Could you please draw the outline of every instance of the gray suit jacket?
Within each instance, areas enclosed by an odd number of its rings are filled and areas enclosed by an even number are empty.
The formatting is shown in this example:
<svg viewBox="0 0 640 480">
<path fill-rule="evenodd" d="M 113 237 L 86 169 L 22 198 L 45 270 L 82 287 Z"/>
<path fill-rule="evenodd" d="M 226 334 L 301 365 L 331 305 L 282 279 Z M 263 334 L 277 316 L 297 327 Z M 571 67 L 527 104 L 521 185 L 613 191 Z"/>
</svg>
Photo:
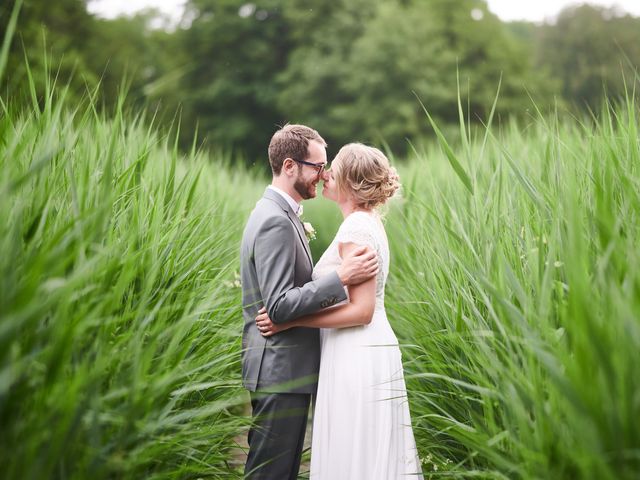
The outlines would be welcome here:
<svg viewBox="0 0 640 480">
<path fill-rule="evenodd" d="M 242 344 L 243 381 L 245 388 L 251 391 L 259 390 L 280 393 L 315 393 L 320 357 L 319 330 L 312 328 L 292 328 L 267 338 L 261 335 L 254 321 L 259 309 L 264 305 L 273 323 L 284 323 L 333 305 L 347 298 L 345 290 L 336 273 L 311 281 L 313 264 L 304 229 L 301 222 L 284 198 L 274 191 L 267 188 L 262 199 L 258 201 L 250 216 L 244 231 L 241 248 L 241 272 L 244 326 Z"/>
</svg>

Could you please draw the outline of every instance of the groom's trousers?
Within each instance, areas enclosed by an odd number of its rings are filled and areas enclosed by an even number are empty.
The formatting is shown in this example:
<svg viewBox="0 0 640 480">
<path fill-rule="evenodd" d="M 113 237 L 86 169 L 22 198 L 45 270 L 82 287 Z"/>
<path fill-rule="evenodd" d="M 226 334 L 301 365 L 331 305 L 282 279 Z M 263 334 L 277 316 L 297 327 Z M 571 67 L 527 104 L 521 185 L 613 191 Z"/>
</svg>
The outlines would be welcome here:
<svg viewBox="0 0 640 480">
<path fill-rule="evenodd" d="M 248 434 L 249 451 L 245 469 L 245 478 L 255 480 L 296 480 L 298 476 L 311 397 L 311 394 L 277 393 L 270 393 L 250 392 L 254 424 Z"/>
</svg>

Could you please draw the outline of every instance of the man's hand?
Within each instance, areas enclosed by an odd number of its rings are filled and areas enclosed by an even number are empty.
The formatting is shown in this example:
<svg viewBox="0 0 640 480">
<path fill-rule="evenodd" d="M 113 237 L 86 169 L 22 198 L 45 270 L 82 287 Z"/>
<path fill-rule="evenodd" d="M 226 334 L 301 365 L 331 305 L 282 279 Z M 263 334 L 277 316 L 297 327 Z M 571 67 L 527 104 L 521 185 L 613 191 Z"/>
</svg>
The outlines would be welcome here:
<svg viewBox="0 0 640 480">
<path fill-rule="evenodd" d="M 375 251 L 369 247 L 363 246 L 356 246 L 353 248 L 343 249 L 344 254 L 342 264 L 337 268 L 337 273 L 343 285 L 356 285 L 368 280 L 376 275 L 379 269 L 377 255 Z M 344 244 L 353 246 L 355 244 Z"/>
</svg>

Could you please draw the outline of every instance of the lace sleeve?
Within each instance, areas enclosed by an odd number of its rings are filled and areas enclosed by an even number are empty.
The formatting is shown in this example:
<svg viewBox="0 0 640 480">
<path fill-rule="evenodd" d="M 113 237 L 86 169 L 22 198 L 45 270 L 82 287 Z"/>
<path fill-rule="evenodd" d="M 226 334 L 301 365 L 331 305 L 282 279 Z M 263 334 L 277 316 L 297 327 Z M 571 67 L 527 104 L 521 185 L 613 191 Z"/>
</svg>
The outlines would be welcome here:
<svg viewBox="0 0 640 480">
<path fill-rule="evenodd" d="M 371 224 L 368 218 L 366 218 L 366 214 L 360 214 L 356 212 L 347 217 L 340 227 L 336 235 L 337 242 L 342 243 L 356 243 L 354 244 L 369 246 L 375 250 L 377 247 L 373 234 Z"/>
</svg>

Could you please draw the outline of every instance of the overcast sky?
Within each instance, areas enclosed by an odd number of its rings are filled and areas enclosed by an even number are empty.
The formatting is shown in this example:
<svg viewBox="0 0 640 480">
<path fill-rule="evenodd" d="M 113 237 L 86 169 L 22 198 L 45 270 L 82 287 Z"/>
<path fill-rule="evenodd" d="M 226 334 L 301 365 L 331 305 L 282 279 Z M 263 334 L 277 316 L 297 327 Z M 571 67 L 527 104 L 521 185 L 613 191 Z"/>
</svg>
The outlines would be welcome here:
<svg viewBox="0 0 640 480">
<path fill-rule="evenodd" d="M 597 0 L 584 1 L 568 0 L 488 0 L 489 9 L 503 20 L 517 20 L 542 21 L 546 18 L 550 18 L 556 15 L 561 9 L 567 5 L 579 3 L 588 3 L 606 6 L 611 6 L 615 5 L 636 16 L 640 16 L 640 0 L 619 0 L 615 1 Z M 112 18 L 121 14 L 129 14 L 146 7 L 155 7 L 177 19 L 181 16 L 185 0 L 90 0 L 89 10 L 104 17 Z"/>
</svg>

